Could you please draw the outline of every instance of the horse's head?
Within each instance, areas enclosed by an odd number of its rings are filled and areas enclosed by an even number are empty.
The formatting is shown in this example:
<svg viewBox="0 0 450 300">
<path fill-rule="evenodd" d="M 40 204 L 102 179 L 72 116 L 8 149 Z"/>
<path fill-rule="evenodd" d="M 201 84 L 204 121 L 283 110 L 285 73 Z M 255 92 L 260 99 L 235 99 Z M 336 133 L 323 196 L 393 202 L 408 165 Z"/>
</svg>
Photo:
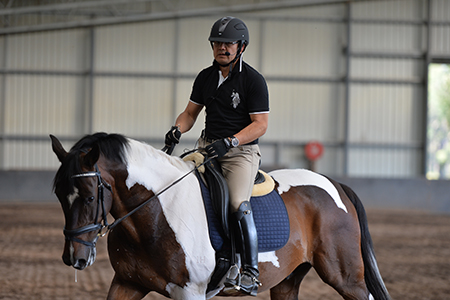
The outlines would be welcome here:
<svg viewBox="0 0 450 300">
<path fill-rule="evenodd" d="M 50 136 L 52 140 L 52 148 L 61 163 L 60 167 L 56 174 L 54 181 L 54 190 L 61 204 L 65 218 L 65 224 L 64 233 L 66 241 L 62 258 L 65 264 L 81 270 L 91 265 L 95 261 L 96 255 L 96 244 L 99 234 L 106 223 L 106 216 L 111 208 L 112 202 L 112 198 L 111 187 L 102 177 L 99 169 L 98 162 L 102 152 L 95 139 L 86 137 L 75 145 L 69 152 L 66 152 L 57 138 L 53 136 Z"/>
</svg>

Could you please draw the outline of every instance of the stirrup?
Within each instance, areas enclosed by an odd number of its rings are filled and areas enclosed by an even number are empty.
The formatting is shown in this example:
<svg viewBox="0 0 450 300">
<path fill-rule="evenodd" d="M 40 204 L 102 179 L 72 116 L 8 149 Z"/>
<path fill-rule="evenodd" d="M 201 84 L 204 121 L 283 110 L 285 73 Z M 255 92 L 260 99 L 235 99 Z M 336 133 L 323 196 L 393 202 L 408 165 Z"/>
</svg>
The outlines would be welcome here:
<svg viewBox="0 0 450 300">
<path fill-rule="evenodd" d="M 237 264 L 233 264 L 235 265 L 231 266 L 224 283 L 225 286 L 224 291 L 225 293 L 230 294 L 234 293 L 239 292 L 240 288 L 240 284 L 241 278 L 240 270 Z"/>
<path fill-rule="evenodd" d="M 242 292 L 251 296 L 257 296 L 257 293 L 258 287 L 262 286 L 262 283 L 258 280 L 257 276 L 250 271 L 246 270 L 244 270 L 241 276 L 240 289 Z M 248 285 L 243 283 L 242 280 L 243 277 L 247 277 L 251 281 Z"/>
</svg>

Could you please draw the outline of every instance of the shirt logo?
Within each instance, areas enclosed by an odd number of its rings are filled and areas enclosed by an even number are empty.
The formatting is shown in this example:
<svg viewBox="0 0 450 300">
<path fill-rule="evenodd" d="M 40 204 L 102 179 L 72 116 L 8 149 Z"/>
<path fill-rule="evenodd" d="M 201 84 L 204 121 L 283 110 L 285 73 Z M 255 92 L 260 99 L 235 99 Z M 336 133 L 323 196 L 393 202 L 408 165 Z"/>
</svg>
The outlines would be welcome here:
<svg viewBox="0 0 450 300">
<path fill-rule="evenodd" d="M 235 110 L 240 103 L 240 98 L 238 92 L 237 93 L 234 89 L 231 95 L 232 101 L 231 100 L 231 104 Z"/>
</svg>

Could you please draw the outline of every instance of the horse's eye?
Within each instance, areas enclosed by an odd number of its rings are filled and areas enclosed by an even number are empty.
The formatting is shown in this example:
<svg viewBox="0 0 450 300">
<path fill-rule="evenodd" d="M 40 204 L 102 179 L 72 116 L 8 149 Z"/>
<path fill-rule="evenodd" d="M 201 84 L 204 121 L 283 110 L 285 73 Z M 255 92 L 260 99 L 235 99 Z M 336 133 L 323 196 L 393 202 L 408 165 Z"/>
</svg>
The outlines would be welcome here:
<svg viewBox="0 0 450 300">
<path fill-rule="evenodd" d="M 88 204 L 92 203 L 95 199 L 95 197 L 93 196 L 86 198 L 86 203 Z"/>
</svg>

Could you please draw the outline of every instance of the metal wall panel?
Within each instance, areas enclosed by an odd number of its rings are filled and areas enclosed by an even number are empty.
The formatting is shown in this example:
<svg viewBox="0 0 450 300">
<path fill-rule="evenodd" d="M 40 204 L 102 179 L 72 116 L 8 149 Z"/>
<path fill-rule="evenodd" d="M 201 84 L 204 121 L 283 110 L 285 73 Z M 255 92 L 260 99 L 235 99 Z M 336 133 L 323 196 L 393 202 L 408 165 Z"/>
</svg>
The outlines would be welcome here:
<svg viewBox="0 0 450 300">
<path fill-rule="evenodd" d="M 4 122 L 5 126 L 4 133 L 8 135 L 42 136 L 46 136 L 50 133 L 61 135 L 78 135 L 83 133 L 83 121 L 84 109 L 81 101 L 84 97 L 84 91 L 83 80 L 78 77 L 70 76 L 41 76 L 19 75 L 9 75 L 6 79 L 6 88 L 5 92 L 6 96 L 5 110 L 7 111 Z"/>
<path fill-rule="evenodd" d="M 354 84 L 351 89 L 350 116 L 349 114 L 350 124 L 349 137 L 352 142 L 359 143 L 399 144 L 420 143 L 423 137 L 423 131 L 422 126 L 423 122 L 422 99 L 422 91 L 419 87 L 415 87 L 410 85 L 376 85 Z"/>
<path fill-rule="evenodd" d="M 406 176 L 410 174 L 420 174 L 423 162 L 424 127 L 426 123 L 424 116 L 424 101 L 423 78 L 426 71 L 423 53 L 426 49 L 426 31 L 422 22 L 426 18 L 425 1 L 385 1 L 363 2 L 353 5 L 351 10 L 354 21 L 351 26 L 351 46 L 350 77 L 352 81 L 349 91 L 349 116 L 348 139 L 351 145 L 348 156 L 348 174 L 355 176 L 384 176 L 389 173 L 391 177 Z"/>
<path fill-rule="evenodd" d="M 262 143 L 260 147 L 262 155 L 262 167 L 267 171 L 282 168 L 304 168 L 308 169 L 311 167 L 306 158 L 303 145 L 290 145 L 282 144 L 278 147 L 274 147 L 269 143 Z M 320 170 L 321 173 L 329 175 L 332 174 L 339 174 L 343 168 L 344 157 L 342 148 L 338 147 L 330 147 L 326 147 L 322 157 L 315 163 L 316 170 Z"/>
<path fill-rule="evenodd" d="M 178 23 L 178 35 L 172 37 L 178 45 L 177 46 L 177 61 L 176 70 L 183 74 L 196 74 L 201 70 L 211 64 L 213 60 L 212 50 L 208 38 L 210 33 L 211 25 L 217 18 L 207 18 L 196 19 L 189 19 L 177 21 Z M 190 95 L 186 95 L 187 99 Z"/>
<path fill-rule="evenodd" d="M 400 25 L 392 26 L 392 24 L 355 24 L 352 28 L 352 34 L 351 38 L 352 42 L 352 51 L 382 52 L 387 53 L 392 52 L 400 54 L 403 53 L 421 53 L 423 44 L 422 39 L 422 30 L 421 26 L 407 25 Z"/>
<path fill-rule="evenodd" d="M 49 144 L 48 134 L 66 135 L 81 135 L 84 131 L 84 114 L 85 82 L 81 76 L 89 63 L 86 59 L 86 30 L 82 29 L 46 32 L 30 34 L 11 35 L 1 38 L 4 42 L 2 49 L 2 68 L 5 72 L 1 84 L 5 86 L 1 88 L 0 101 L 0 108 L 5 111 L 0 112 L 2 116 L 0 131 L 2 139 L 0 145 L 0 167 L 6 169 L 15 169 L 20 168 L 29 169 L 46 168 L 56 165 L 48 150 Z M 46 142 L 38 141 L 43 138 Z"/>
<path fill-rule="evenodd" d="M 269 14 L 266 10 L 259 12 L 257 11 L 249 13 L 250 16 L 264 16 L 270 19 L 274 17 L 284 19 L 282 20 L 295 19 L 301 19 L 306 18 L 310 19 L 321 18 L 343 18 L 346 13 L 346 9 L 345 5 L 330 3 L 326 5 L 309 5 L 298 7 L 292 7 L 285 9 L 275 9 L 270 11 Z"/>
<path fill-rule="evenodd" d="M 362 1 L 352 4 L 352 16 L 356 19 L 366 19 L 389 20 L 404 21 L 419 20 L 426 15 L 426 2 L 422 0 L 385 0 L 381 1 Z M 448 0 L 441 0 L 446 1 Z"/>
<path fill-rule="evenodd" d="M 165 79 L 130 78 L 112 77 L 101 77 L 95 79 L 93 127 L 94 132 L 100 131 L 121 133 L 130 136 L 145 138 L 161 138 L 161 133 L 170 128 L 171 120 L 166 116 L 170 115 L 172 107 L 172 101 L 171 80 Z"/>
<path fill-rule="evenodd" d="M 343 122 L 343 89 L 342 85 L 325 83 L 283 83 L 268 81 L 271 103 L 270 104 L 271 109 L 269 119 L 269 128 L 264 138 L 271 141 L 288 142 L 306 142 L 310 140 L 318 140 L 324 142 L 336 142 L 342 140 L 344 127 Z"/>
<path fill-rule="evenodd" d="M 89 64 L 86 58 L 86 31 L 81 29 L 76 30 L 54 31 L 25 34 L 13 35 L 8 36 L 7 48 L 6 49 L 8 57 L 6 68 L 9 69 L 25 71 L 72 71 L 70 72 L 84 71 Z"/>
<path fill-rule="evenodd" d="M 449 22 L 450 18 L 450 2 L 447 0 L 432 0 L 431 4 L 431 15 L 433 20 L 436 21 L 440 21 Z"/>
<path fill-rule="evenodd" d="M 421 157 L 421 150 L 401 149 L 369 149 L 350 149 L 349 172 L 353 177 L 386 177 L 386 173 L 390 175 L 387 177 L 411 177 L 411 174 L 420 174 L 423 161 L 417 158 Z"/>
<path fill-rule="evenodd" d="M 95 54 L 94 59 L 96 72 L 136 72 L 147 73 L 151 72 L 164 73 L 169 73 L 174 71 L 174 52 L 176 48 L 174 43 L 175 25 L 174 21 L 160 21 L 156 22 L 119 25 L 96 28 L 95 33 Z"/>
<path fill-rule="evenodd" d="M 8 17 L 8 23 L 12 26 L 31 26 L 45 24 L 50 24 L 54 22 L 58 22 L 75 21 L 82 20 L 86 19 L 86 14 L 85 16 L 73 15 L 68 15 L 66 14 L 61 16 L 49 14 L 41 13 L 27 13 L 25 14 L 15 14 Z M 33 6 L 38 5 L 43 3 L 37 1 Z M 30 5 L 30 1 L 27 1 L 27 5 Z"/>
<path fill-rule="evenodd" d="M 305 22 L 300 23 L 296 22 L 283 22 L 269 21 L 265 27 L 265 39 L 262 46 L 264 53 L 261 70 L 265 76 L 316 76 L 327 77 L 344 74 L 344 65 L 343 61 L 342 46 L 345 30 L 344 26 L 331 23 Z"/>
<path fill-rule="evenodd" d="M 56 169 L 60 164 L 56 156 L 51 149 L 51 142 L 49 137 L 48 140 L 42 141 L 28 141 L 20 140 L 4 141 L 4 155 L 8 158 L 4 162 L 3 170 L 18 170 L 22 169 L 27 170 L 41 170 Z M 64 143 L 65 149 L 69 150 L 73 143 Z M 51 186 L 48 187 L 50 190 Z"/>
<path fill-rule="evenodd" d="M 433 38 L 430 46 L 431 52 L 434 56 L 441 57 L 445 59 L 450 60 L 450 23 L 447 25 L 436 25 L 432 26 L 431 34 Z"/>
<path fill-rule="evenodd" d="M 399 80 L 408 80 L 418 82 L 420 82 L 424 72 L 424 65 L 423 60 L 403 58 L 384 58 L 368 57 L 360 58 L 356 57 L 352 59 L 351 66 L 351 75 L 353 78 L 366 79 L 373 79 L 386 81 Z"/>
</svg>

